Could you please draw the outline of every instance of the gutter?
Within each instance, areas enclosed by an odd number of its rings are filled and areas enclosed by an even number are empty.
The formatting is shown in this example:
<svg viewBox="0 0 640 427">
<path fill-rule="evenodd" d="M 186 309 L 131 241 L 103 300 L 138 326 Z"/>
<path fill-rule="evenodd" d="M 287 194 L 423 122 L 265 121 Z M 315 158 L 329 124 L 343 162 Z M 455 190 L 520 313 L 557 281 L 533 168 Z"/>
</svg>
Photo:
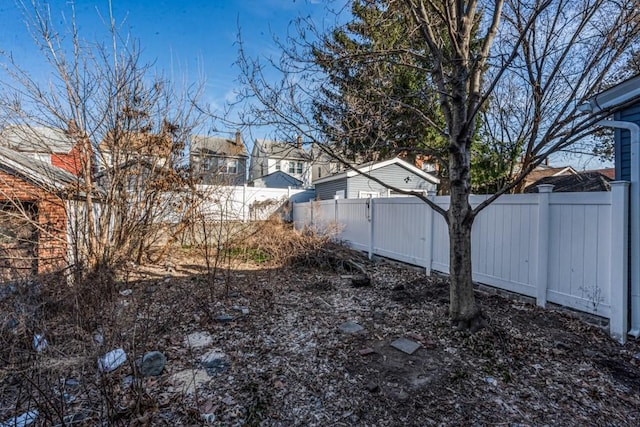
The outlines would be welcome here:
<svg viewBox="0 0 640 427">
<path fill-rule="evenodd" d="M 612 120 L 603 120 L 597 123 L 597 125 L 627 130 L 630 132 L 630 159 L 631 173 L 630 196 L 630 263 L 631 315 L 631 328 L 627 333 L 637 338 L 640 337 L 640 126 L 632 122 Z M 623 292 L 628 292 L 628 290 L 623 289 Z"/>
</svg>

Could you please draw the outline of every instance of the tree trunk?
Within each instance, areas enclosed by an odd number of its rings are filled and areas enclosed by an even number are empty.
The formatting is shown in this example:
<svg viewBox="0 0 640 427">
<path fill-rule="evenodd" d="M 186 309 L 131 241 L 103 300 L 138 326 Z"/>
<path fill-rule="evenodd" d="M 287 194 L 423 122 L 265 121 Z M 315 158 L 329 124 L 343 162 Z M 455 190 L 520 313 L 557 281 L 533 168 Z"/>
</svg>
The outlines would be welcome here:
<svg viewBox="0 0 640 427">
<path fill-rule="evenodd" d="M 475 300 L 472 278 L 471 249 L 471 231 L 473 220 L 468 217 L 455 218 L 450 214 L 449 219 L 450 253 L 450 317 L 453 324 L 462 329 L 470 329 L 474 331 L 483 326 L 482 314 Z M 452 208 L 454 203 L 464 203 L 463 197 L 454 202 L 452 194 Z"/>
<path fill-rule="evenodd" d="M 470 177 L 469 173 L 470 165 L 470 144 L 463 142 L 453 142 L 450 147 L 450 169 L 451 173 L 450 190 L 450 206 L 447 219 L 449 231 L 450 247 L 450 317 L 453 324 L 462 329 L 468 329 L 475 331 L 484 326 L 484 322 L 481 311 L 475 300 L 472 278 L 471 247 L 471 233 L 474 217 L 473 211 L 469 203 L 470 189 Z"/>
</svg>

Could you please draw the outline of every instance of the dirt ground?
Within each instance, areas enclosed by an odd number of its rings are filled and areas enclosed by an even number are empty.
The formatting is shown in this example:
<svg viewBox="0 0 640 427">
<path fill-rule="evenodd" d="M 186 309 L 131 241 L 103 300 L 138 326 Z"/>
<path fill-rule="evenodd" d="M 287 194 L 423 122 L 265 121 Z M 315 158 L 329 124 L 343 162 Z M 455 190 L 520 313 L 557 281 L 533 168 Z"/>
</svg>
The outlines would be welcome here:
<svg viewBox="0 0 640 427">
<path fill-rule="evenodd" d="M 65 304 L 75 304 L 66 297 L 49 303 L 22 291 L 0 294 L 3 324 L 0 357 L 0 423 L 37 408 L 34 425 L 120 425 L 415 426 L 445 425 L 468 426 L 640 426 L 640 345 L 633 341 L 622 346 L 611 340 L 604 329 L 564 309 L 541 309 L 514 298 L 505 298 L 479 289 L 477 295 L 490 325 L 476 334 L 451 329 L 447 317 L 448 291 L 446 280 L 382 261 L 365 264 L 374 281 L 370 287 L 353 287 L 347 272 L 299 266 L 279 267 L 249 263 L 218 271 L 214 278 L 204 274 L 196 261 L 177 261 L 169 273 L 163 269 L 134 269 L 115 285 L 116 296 L 81 322 L 63 314 Z M 136 371 L 135 358 L 153 349 L 162 352 L 168 360 L 161 375 L 142 378 Z M 96 358 L 115 347 L 126 350 L 127 362 L 110 373 L 98 373 Z M 400 337 L 421 344 L 413 354 L 406 354 L 389 345 Z M 43 352 L 33 350 L 33 333 L 41 333 L 49 340 Z M 357 333 L 343 333 L 338 327 L 351 320 L 364 328 Z M 202 356 L 213 354 L 215 363 L 206 365 Z"/>
</svg>

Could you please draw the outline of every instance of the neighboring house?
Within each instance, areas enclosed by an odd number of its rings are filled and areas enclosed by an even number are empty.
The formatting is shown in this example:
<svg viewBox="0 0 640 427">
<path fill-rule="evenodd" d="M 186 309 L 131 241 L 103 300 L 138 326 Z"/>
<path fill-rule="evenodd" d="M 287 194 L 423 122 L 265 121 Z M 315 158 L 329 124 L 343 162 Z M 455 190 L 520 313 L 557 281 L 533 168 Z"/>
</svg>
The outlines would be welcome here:
<svg viewBox="0 0 640 427">
<path fill-rule="evenodd" d="M 584 172 L 596 172 L 601 174 L 608 178 L 611 181 L 615 180 L 615 168 L 606 168 L 604 169 L 589 170 Z"/>
<path fill-rule="evenodd" d="M 253 187 L 270 188 L 303 188 L 303 182 L 284 172 L 280 170 L 258 178 L 254 180 L 250 183 Z"/>
<path fill-rule="evenodd" d="M 568 176 L 577 174 L 577 172 L 570 166 L 553 167 L 548 165 L 538 165 L 533 171 L 528 174 L 524 180 L 523 189 L 535 183 L 544 178 L 551 177 Z"/>
<path fill-rule="evenodd" d="M 311 164 L 312 172 L 312 182 L 316 181 L 316 180 L 330 176 L 344 170 L 344 165 L 340 162 L 332 157 L 320 148 L 314 146 L 311 150 L 312 166 Z"/>
<path fill-rule="evenodd" d="M 169 158 L 173 154 L 172 139 L 157 134 L 144 132 L 118 131 L 120 132 L 109 131 L 98 145 L 98 171 L 112 168 L 116 165 L 120 166 L 141 163 L 152 165 L 156 167 L 160 167 L 164 166 Z"/>
<path fill-rule="evenodd" d="M 41 126 L 13 125 L 0 130 L 0 145 L 9 148 L 26 156 L 63 169 L 77 176 L 81 175 L 83 162 L 88 159 L 83 159 L 80 142 L 70 136 L 68 132 L 61 129 Z"/>
<path fill-rule="evenodd" d="M 524 190 L 525 193 L 534 193 L 538 192 L 537 185 L 548 184 L 554 185 L 553 192 L 583 192 L 606 191 L 610 191 L 611 187 L 609 183 L 612 179 L 596 171 L 587 171 L 574 174 L 544 177 L 526 187 Z"/>
<path fill-rule="evenodd" d="M 310 154 L 305 151 L 299 137 L 296 143 L 290 143 L 266 140 L 256 140 L 253 147 L 251 157 L 251 164 L 249 177 L 251 182 L 255 180 L 278 171 L 283 172 L 302 182 L 305 188 L 310 186 L 312 181 L 312 163 Z"/>
<path fill-rule="evenodd" d="M 423 171 L 409 163 L 396 157 L 388 160 L 356 166 L 358 170 L 401 190 L 427 192 L 436 190 L 439 180 L 432 175 Z M 390 197 L 389 196 L 401 195 L 353 170 L 350 170 L 314 181 L 317 198 L 321 200 L 339 198 Z"/>
<path fill-rule="evenodd" d="M 246 181 L 247 164 L 248 154 L 242 140 L 239 130 L 233 139 L 205 136 L 192 136 L 191 143 L 190 161 L 193 169 L 201 184 L 211 184 L 244 185 Z"/>
<path fill-rule="evenodd" d="M 67 194 L 74 194 L 80 179 L 67 171 L 50 163 L 0 145 L 0 281 L 7 281 L 23 279 L 38 273 L 44 273 L 59 270 L 66 265 L 67 258 L 69 224 L 67 217 Z"/>
</svg>

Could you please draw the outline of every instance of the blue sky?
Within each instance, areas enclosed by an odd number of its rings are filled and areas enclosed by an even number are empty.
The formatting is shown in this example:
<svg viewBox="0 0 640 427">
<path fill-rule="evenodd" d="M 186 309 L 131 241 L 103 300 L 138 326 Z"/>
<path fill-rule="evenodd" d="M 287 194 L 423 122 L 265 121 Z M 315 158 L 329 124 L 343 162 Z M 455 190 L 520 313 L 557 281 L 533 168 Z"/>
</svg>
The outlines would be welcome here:
<svg viewBox="0 0 640 427">
<path fill-rule="evenodd" d="M 203 75 L 207 83 L 203 101 L 215 106 L 222 106 L 226 100 L 233 99 L 238 71 L 233 64 L 237 57 L 237 35 L 240 27 L 243 41 L 250 56 L 279 56 L 272 36 L 285 37 L 290 24 L 295 18 L 310 16 L 321 25 L 323 21 L 332 19 L 326 12 L 326 1 L 314 0 L 111 0 L 115 21 L 123 24 L 123 33 L 128 32 L 140 42 L 144 62 L 155 62 L 157 68 L 175 80 L 187 78 L 193 83 Z M 26 28 L 21 10 L 14 0 L 0 0 L 0 50 L 12 54 L 17 62 L 38 77 L 47 78 L 37 73 L 42 69 L 43 60 Z M 103 17 L 108 17 L 108 0 L 75 0 L 76 18 L 81 36 L 89 40 L 101 40 L 106 33 Z M 57 30 L 62 32 L 66 26 L 62 13 L 70 14 L 69 2 L 62 0 L 50 0 L 52 13 Z"/>
<path fill-rule="evenodd" d="M 180 83 L 186 79 L 194 83 L 204 76 L 206 83 L 203 101 L 220 109 L 225 102 L 234 98 L 239 71 L 233 65 L 237 58 L 237 40 L 239 28 L 249 56 L 278 57 L 279 53 L 273 37 L 285 37 L 292 21 L 299 17 L 311 17 L 319 28 L 331 27 L 335 22 L 335 16 L 327 12 L 327 8 L 338 9 L 346 0 L 112 0 L 115 21 L 123 25 L 122 33 L 128 32 L 141 43 L 143 62 L 155 62 L 157 68 Z M 46 80 L 46 75 L 40 74 L 44 62 L 25 26 L 18 0 L 0 0 L 0 51 L 12 54 L 17 62 L 36 76 Z M 108 17 L 108 0 L 75 0 L 76 18 L 82 38 L 100 41 L 106 35 L 104 17 Z M 69 0 L 50 0 L 52 13 L 57 30 L 63 31 L 65 24 L 62 13 L 70 14 Z M 269 130 L 253 129 L 245 135 L 245 141 L 251 146 L 251 139 L 268 136 Z M 576 163 L 575 159 L 554 159 L 553 163 Z M 600 162 L 588 156 L 590 167 L 598 167 Z M 236 129 L 227 129 L 228 135 L 232 135 Z M 28 3 L 32 0 L 21 0 Z"/>
</svg>

